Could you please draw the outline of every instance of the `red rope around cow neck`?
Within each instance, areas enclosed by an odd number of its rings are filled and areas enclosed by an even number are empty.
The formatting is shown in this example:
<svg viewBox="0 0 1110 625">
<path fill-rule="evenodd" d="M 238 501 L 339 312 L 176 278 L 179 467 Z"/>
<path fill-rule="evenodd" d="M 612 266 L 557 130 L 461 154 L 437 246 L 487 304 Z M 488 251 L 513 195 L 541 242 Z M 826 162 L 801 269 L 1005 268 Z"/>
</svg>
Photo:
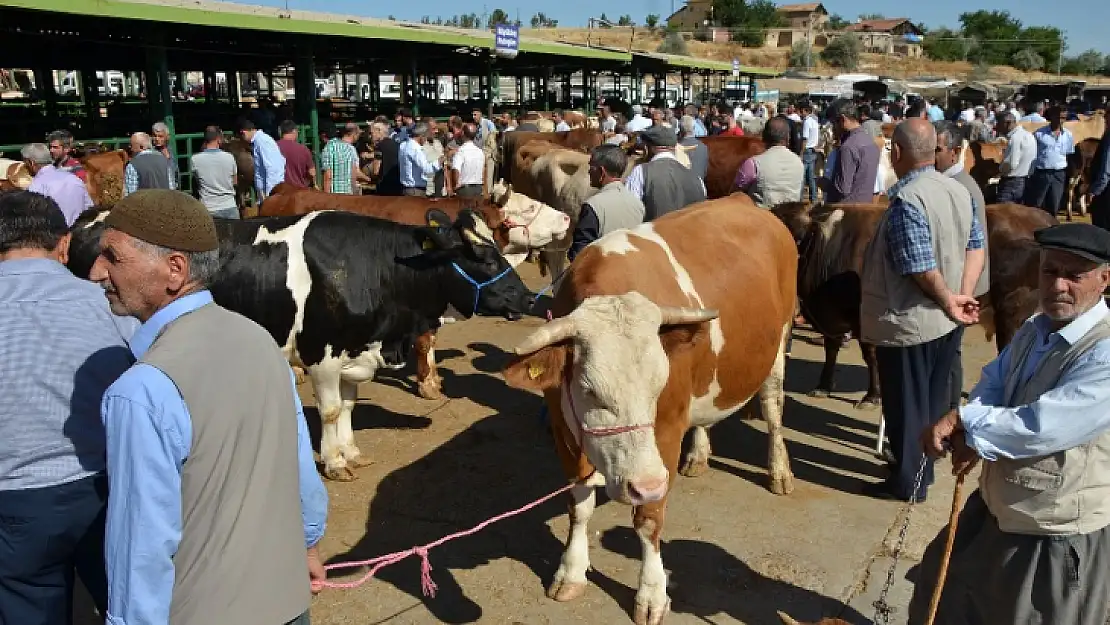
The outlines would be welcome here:
<svg viewBox="0 0 1110 625">
<path fill-rule="evenodd" d="M 434 597 L 438 587 L 431 578 L 431 567 L 428 555 L 428 551 L 450 541 L 477 533 L 491 524 L 520 514 L 538 506 L 573 488 L 577 484 L 571 483 L 526 505 L 486 520 L 467 530 L 448 535 L 430 543 L 367 560 L 337 563 L 326 565 L 325 570 L 345 569 L 369 566 L 369 571 L 359 579 L 349 582 L 334 582 L 325 580 L 321 582 L 313 582 L 314 591 L 323 588 L 354 588 L 362 585 L 375 575 L 380 569 L 401 561 L 413 555 L 418 555 L 421 559 L 421 585 L 424 596 Z"/>
</svg>

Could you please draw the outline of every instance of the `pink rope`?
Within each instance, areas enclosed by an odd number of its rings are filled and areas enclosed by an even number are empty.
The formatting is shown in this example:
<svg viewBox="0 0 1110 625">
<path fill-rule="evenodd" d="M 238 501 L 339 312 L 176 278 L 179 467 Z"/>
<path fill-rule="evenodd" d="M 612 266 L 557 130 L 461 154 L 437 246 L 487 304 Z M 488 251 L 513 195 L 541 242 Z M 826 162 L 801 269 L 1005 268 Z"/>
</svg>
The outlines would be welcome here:
<svg viewBox="0 0 1110 625">
<path fill-rule="evenodd" d="M 325 570 L 334 570 L 370 566 L 369 571 L 359 579 L 349 582 L 334 582 L 325 580 L 321 582 L 313 582 L 314 589 L 328 588 L 347 589 L 361 586 L 376 574 L 381 569 L 415 555 L 421 557 L 421 585 L 424 596 L 434 597 L 438 587 L 431 577 L 431 567 L 428 554 L 429 550 L 456 539 L 472 535 L 497 522 L 526 512 L 568 491 L 577 484 L 571 483 L 526 505 L 484 521 L 469 529 L 446 536 L 425 545 L 411 548 L 367 560 L 336 563 L 325 566 Z"/>
</svg>

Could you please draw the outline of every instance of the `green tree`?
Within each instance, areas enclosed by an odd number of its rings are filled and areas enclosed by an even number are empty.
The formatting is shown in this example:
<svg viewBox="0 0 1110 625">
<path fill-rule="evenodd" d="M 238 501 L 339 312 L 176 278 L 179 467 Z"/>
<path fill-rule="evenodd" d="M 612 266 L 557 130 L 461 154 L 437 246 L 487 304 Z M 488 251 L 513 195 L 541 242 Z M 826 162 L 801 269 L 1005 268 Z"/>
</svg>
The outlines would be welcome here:
<svg viewBox="0 0 1110 625">
<path fill-rule="evenodd" d="M 942 27 L 926 36 L 923 43 L 924 52 L 927 57 L 935 60 L 948 61 L 966 61 L 978 47 L 978 40 L 974 37 L 967 36 L 960 31 L 956 31 L 946 27 Z"/>
<path fill-rule="evenodd" d="M 688 48 L 685 40 L 680 32 L 676 31 L 668 31 L 663 40 L 657 48 L 657 52 L 668 54 L 683 55 L 688 55 Z"/>
<path fill-rule="evenodd" d="M 837 31 L 842 30 L 851 24 L 839 14 L 832 14 L 826 23 L 826 29 Z"/>
<path fill-rule="evenodd" d="M 1045 60 L 1035 51 L 1031 48 L 1025 48 L 1015 53 L 1011 60 L 1012 66 L 1023 71 L 1037 71 L 1043 69 L 1045 65 Z"/>
<path fill-rule="evenodd" d="M 648 14 L 645 18 L 645 24 L 650 30 L 654 30 L 657 26 L 661 17 L 657 14 Z"/>
<path fill-rule="evenodd" d="M 813 58 L 812 48 L 807 41 L 801 40 L 794 43 L 791 48 L 789 59 L 789 66 L 792 68 L 802 68 L 809 69 Z"/>
<path fill-rule="evenodd" d="M 857 37 L 850 34 L 836 36 L 821 52 L 821 59 L 831 66 L 853 71 L 858 67 L 862 45 Z"/>
<path fill-rule="evenodd" d="M 617 25 L 620 26 L 634 26 L 634 22 L 631 17 L 631 16 L 626 14 L 621 16 L 618 20 Z"/>
<path fill-rule="evenodd" d="M 490 15 L 487 24 L 487 29 L 493 30 L 496 24 L 500 24 L 502 23 L 507 24 L 511 23 L 509 16 L 505 11 L 497 7 Z"/>
<path fill-rule="evenodd" d="M 1095 74 L 1104 67 L 1106 61 L 1110 60 L 1110 56 L 1105 58 L 1097 50 L 1089 49 L 1078 55 L 1073 59 L 1076 65 L 1084 75 L 1091 75 Z"/>
<path fill-rule="evenodd" d="M 601 28 L 610 28 L 611 26 L 610 22 L 605 13 L 604 12 L 599 16 L 600 24 L 599 24 Z"/>
<path fill-rule="evenodd" d="M 861 21 L 871 21 L 882 20 L 886 19 L 885 15 L 878 13 L 865 13 L 858 16 Z"/>
<path fill-rule="evenodd" d="M 785 21 L 774 3 L 769 0 L 714 0 L 712 6 L 712 19 L 715 24 L 729 28 L 732 40 L 749 47 L 761 47 L 766 40 L 766 29 L 781 26 Z"/>
<path fill-rule="evenodd" d="M 554 28 L 558 26 L 558 21 L 547 17 L 544 12 L 540 12 L 533 15 L 530 21 L 531 28 Z"/>
<path fill-rule="evenodd" d="M 994 11 L 980 10 L 961 14 L 959 18 L 962 25 L 962 35 L 976 40 L 980 43 L 969 53 L 969 58 L 974 61 L 997 65 L 1007 64 L 1018 50 L 1025 47 L 1020 41 L 1022 33 L 1022 23 L 1011 16 L 1008 11 Z"/>
<path fill-rule="evenodd" d="M 1023 29 L 1019 36 L 1021 40 L 1020 46 L 1030 48 L 1043 58 L 1047 67 L 1054 67 L 1060 59 L 1061 47 L 1063 40 L 1063 32 L 1055 27 L 1035 26 Z"/>
</svg>

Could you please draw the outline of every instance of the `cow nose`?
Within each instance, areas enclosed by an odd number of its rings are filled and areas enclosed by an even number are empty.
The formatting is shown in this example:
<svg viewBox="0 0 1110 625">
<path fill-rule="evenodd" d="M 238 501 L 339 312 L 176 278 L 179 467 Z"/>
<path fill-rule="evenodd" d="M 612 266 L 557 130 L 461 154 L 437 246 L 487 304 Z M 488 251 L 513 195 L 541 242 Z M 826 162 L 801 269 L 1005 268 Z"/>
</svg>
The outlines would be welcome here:
<svg viewBox="0 0 1110 625">
<path fill-rule="evenodd" d="M 628 492 L 630 503 L 637 506 L 659 501 L 667 494 L 668 480 L 667 475 L 660 478 L 650 478 L 631 480 L 628 483 Z"/>
</svg>

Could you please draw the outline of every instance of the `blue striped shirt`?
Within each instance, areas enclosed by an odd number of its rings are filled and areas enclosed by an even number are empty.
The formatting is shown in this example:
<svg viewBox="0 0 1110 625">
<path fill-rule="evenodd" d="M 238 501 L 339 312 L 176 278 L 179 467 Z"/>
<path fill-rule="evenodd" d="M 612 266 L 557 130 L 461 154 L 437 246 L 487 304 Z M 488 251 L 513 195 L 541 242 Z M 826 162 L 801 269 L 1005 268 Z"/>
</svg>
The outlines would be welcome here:
<svg viewBox="0 0 1110 625">
<path fill-rule="evenodd" d="M 112 315 L 101 287 L 76 277 L 58 262 L 44 257 L 0 261 L 0 381 L 0 475 L 0 491 L 48 487 L 67 483 L 104 471 L 105 437 L 99 414 L 100 401 L 106 390 L 133 362 L 127 344 L 138 323 L 132 319 Z"/>
</svg>

